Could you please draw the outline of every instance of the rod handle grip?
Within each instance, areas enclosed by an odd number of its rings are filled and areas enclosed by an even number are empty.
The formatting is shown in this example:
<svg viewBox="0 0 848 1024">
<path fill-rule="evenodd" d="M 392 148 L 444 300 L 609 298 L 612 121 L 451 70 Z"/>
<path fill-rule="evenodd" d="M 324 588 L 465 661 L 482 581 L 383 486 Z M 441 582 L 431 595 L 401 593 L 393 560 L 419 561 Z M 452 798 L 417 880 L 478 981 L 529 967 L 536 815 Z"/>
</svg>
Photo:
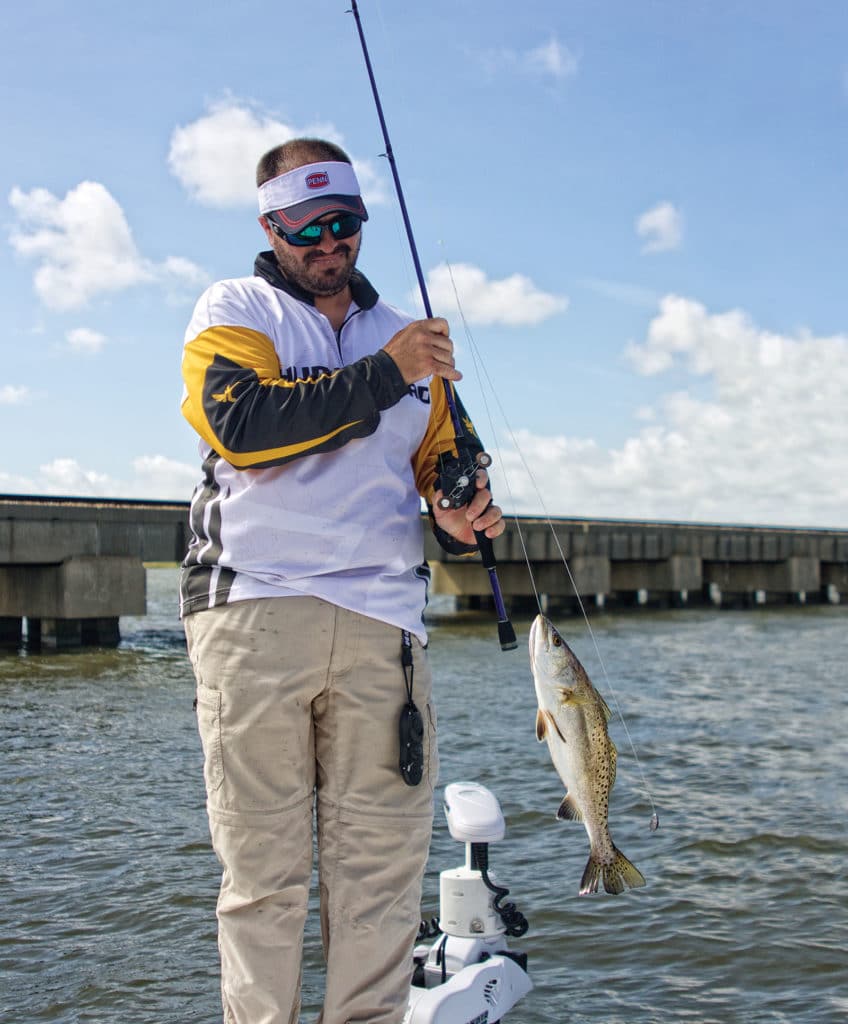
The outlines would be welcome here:
<svg viewBox="0 0 848 1024">
<path fill-rule="evenodd" d="M 475 537 L 483 565 L 488 573 L 498 620 L 498 633 L 500 645 L 503 652 L 517 648 L 517 640 L 515 632 L 507 614 L 497 575 L 497 569 L 492 540 L 486 536 L 485 532 L 474 530 Z"/>
<path fill-rule="evenodd" d="M 492 540 L 486 536 L 485 531 L 480 531 L 474 530 L 474 536 L 481 556 L 483 567 L 488 571 L 495 569 L 497 565 Z"/>
</svg>

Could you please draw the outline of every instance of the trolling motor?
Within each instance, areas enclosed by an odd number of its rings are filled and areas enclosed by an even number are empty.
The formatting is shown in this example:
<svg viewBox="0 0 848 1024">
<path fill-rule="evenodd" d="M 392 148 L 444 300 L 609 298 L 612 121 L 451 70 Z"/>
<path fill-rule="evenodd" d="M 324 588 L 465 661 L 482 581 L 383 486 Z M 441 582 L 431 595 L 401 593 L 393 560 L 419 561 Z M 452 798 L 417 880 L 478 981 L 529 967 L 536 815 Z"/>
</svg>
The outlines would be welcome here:
<svg viewBox="0 0 848 1024">
<path fill-rule="evenodd" d="M 498 885 L 488 870 L 488 845 L 505 837 L 505 823 L 499 803 L 489 790 L 475 782 L 458 782 L 446 786 L 443 804 L 451 837 L 466 844 L 466 864 L 440 873 L 440 914 L 435 930 L 439 934 L 432 946 L 419 945 L 414 952 L 416 967 L 404 1024 L 471 1024 L 476 1021 L 497 1024 L 533 986 L 527 972 L 527 955 L 508 950 L 507 936 L 523 936 L 529 925 L 513 903 L 500 904 L 510 890 Z"/>
<path fill-rule="evenodd" d="M 492 463 L 491 456 L 482 452 L 472 455 L 469 449 L 467 436 L 462 425 L 452 384 L 443 379 L 446 402 L 453 428 L 457 457 L 443 457 L 440 461 L 441 488 L 445 496 L 439 504 L 442 509 L 460 508 L 468 504 L 475 492 L 474 478 L 477 468 L 484 468 Z M 433 313 L 393 152 L 356 0 L 351 0 L 351 6 L 371 87 L 397 197 L 405 228 L 425 313 L 428 318 L 433 318 Z M 501 649 L 505 651 L 514 649 L 518 646 L 515 632 L 507 614 L 497 574 L 497 564 L 491 540 L 482 532 L 474 531 L 484 567 L 487 571 L 498 620 L 498 632 Z"/>
</svg>

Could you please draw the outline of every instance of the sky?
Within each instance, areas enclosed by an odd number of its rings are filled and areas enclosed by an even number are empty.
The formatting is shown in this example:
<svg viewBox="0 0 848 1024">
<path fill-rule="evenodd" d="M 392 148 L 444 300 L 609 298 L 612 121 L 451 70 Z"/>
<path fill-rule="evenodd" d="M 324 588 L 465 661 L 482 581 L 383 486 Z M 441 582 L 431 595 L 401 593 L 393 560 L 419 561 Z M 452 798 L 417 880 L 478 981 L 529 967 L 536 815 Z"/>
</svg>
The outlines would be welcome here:
<svg viewBox="0 0 848 1024">
<path fill-rule="evenodd" d="M 464 401 L 493 459 L 493 488 L 506 513 L 848 528 L 848 203 L 848 6 L 839 0 L 521 0 L 360 1 L 359 8 L 433 309 L 451 323 Z M 0 492 L 188 500 L 200 474 L 196 437 L 179 413 L 183 335 L 197 297 L 214 280 L 251 274 L 255 254 L 267 245 L 256 220 L 255 164 L 266 149 L 295 135 L 319 135 L 341 143 L 352 156 L 370 210 L 359 264 L 386 301 L 420 315 L 420 299 L 353 17 L 347 0 L 240 4 L 31 0 L 6 7 L 0 42 L 0 95 L 4 140 L 0 172 L 0 297 L 5 318 L 0 375 Z"/>
</svg>

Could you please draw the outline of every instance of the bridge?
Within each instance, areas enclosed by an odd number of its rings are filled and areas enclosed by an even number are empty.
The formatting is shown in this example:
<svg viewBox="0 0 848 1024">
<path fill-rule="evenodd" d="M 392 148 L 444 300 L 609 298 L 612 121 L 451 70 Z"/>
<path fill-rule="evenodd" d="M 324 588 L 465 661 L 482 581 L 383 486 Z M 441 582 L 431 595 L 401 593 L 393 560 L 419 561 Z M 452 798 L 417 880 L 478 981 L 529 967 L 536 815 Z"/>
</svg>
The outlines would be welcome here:
<svg viewBox="0 0 848 1024">
<path fill-rule="evenodd" d="M 495 543 L 499 579 L 506 600 L 513 610 L 535 609 L 537 593 L 543 607 L 581 602 L 590 607 L 657 605 L 686 606 L 707 603 L 722 606 L 839 601 L 848 590 L 848 530 L 807 529 L 598 519 L 517 517 L 508 521 L 506 533 Z M 143 615 L 146 609 L 145 564 L 181 562 L 188 543 L 188 502 L 147 501 L 0 495 L 0 648 L 19 649 L 26 629 L 28 646 L 56 647 L 118 643 L 120 616 Z M 426 528 L 425 554 L 433 570 L 432 593 L 454 595 L 459 609 L 485 607 L 491 600 L 488 577 L 477 560 L 462 559 L 442 552 Z"/>
</svg>

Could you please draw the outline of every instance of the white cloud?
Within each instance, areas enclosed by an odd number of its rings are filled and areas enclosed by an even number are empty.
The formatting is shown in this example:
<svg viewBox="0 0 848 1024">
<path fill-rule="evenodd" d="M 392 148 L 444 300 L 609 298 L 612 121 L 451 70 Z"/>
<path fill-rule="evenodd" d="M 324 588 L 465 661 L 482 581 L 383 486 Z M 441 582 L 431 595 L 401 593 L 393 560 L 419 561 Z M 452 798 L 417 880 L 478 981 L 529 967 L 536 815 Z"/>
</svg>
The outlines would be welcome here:
<svg viewBox="0 0 848 1024">
<path fill-rule="evenodd" d="M 107 342 L 106 336 L 89 328 L 82 327 L 69 330 L 66 334 L 66 339 L 73 350 L 81 353 L 92 354 L 99 352 Z"/>
<path fill-rule="evenodd" d="M 131 476 L 116 477 L 104 472 L 83 466 L 76 458 L 60 457 L 40 466 L 36 474 L 29 477 L 17 476 L 0 471 L 0 489 L 7 493 L 20 493 L 90 497 L 107 497 L 188 501 L 199 478 L 199 468 L 161 455 L 146 455 L 133 458 Z"/>
<path fill-rule="evenodd" d="M 551 37 L 548 42 L 526 53 L 522 61 L 528 70 L 549 74 L 556 78 L 563 79 L 575 75 L 577 71 L 577 60 L 569 50 L 554 37 Z"/>
<path fill-rule="evenodd" d="M 670 368 L 681 357 L 685 357 L 689 371 L 697 375 L 714 374 L 727 390 L 743 387 L 750 376 L 757 383 L 762 383 L 761 371 L 775 370 L 778 374 L 787 363 L 797 361 L 798 355 L 820 358 L 820 349 L 830 350 L 835 343 L 833 339 L 815 339 L 802 335 L 794 339 L 758 328 L 744 311 L 734 310 L 720 314 L 710 314 L 701 303 L 677 295 L 667 295 L 660 301 L 660 314 L 651 321 L 644 345 L 628 345 L 626 356 L 638 372 L 644 375 L 654 375 Z M 728 365 L 744 372 L 739 381 L 726 373 Z M 811 367 L 796 366 L 796 372 L 815 370 Z M 810 374 L 806 372 L 802 375 L 806 381 Z"/>
<path fill-rule="evenodd" d="M 229 98 L 211 106 L 208 112 L 191 123 L 176 128 L 172 134 L 168 160 L 169 169 L 193 199 L 204 205 L 222 208 L 256 206 L 255 168 L 259 158 L 272 147 L 299 136 L 318 136 L 343 146 L 342 137 L 332 125 L 324 124 L 297 129 L 268 114 L 254 109 L 244 101 Z M 370 163 L 352 158 L 366 204 L 372 205 L 388 201 L 389 197 L 384 180 Z"/>
<path fill-rule="evenodd" d="M 637 235 L 647 240 L 641 250 L 646 253 L 662 252 L 676 249 L 681 245 L 683 232 L 683 220 L 680 212 L 671 202 L 665 201 L 659 203 L 639 216 L 636 222 Z"/>
<path fill-rule="evenodd" d="M 616 447 L 607 449 L 581 437 L 543 437 L 525 432 L 518 433 L 519 448 L 539 484 L 549 514 L 843 527 L 848 526 L 848 418 L 844 414 L 844 397 L 848 390 L 848 336 L 781 335 L 761 329 L 742 311 L 713 314 L 693 300 L 669 296 L 650 325 L 643 345 L 629 347 L 630 361 L 639 373 L 657 374 L 671 369 L 691 375 L 700 393 L 708 386 L 708 397 L 695 397 L 688 389 L 669 390 L 653 407 L 633 406 L 642 427 Z M 539 500 L 512 444 L 500 453 L 518 511 L 539 511 Z M 508 490 L 496 467 L 492 474 L 500 497 Z"/>
<path fill-rule="evenodd" d="M 172 258 L 160 266 L 142 257 L 137 248 L 123 210 L 108 190 L 99 182 L 83 181 L 60 199 L 41 187 L 26 193 L 15 186 L 8 198 L 18 220 L 10 236 L 11 245 L 20 256 L 37 260 L 38 264 L 34 277 L 35 290 L 44 305 L 51 309 L 65 311 L 82 308 L 98 295 L 172 278 L 177 268 L 184 277 L 189 266 L 198 274 L 203 273 L 187 260 Z"/>
<path fill-rule="evenodd" d="M 180 462 L 162 455 L 145 455 L 134 458 L 132 463 L 134 476 L 130 484 L 132 496 L 179 500 L 189 500 L 196 485 L 200 478 L 199 466 Z"/>
<path fill-rule="evenodd" d="M 40 467 L 40 474 L 46 486 L 46 493 L 84 496 L 107 495 L 110 489 L 110 478 L 105 474 L 92 470 L 85 470 L 76 460 L 69 458 L 58 458 L 47 464 Z"/>
<path fill-rule="evenodd" d="M 27 386 L 19 385 L 5 385 L 0 387 L 0 405 L 16 405 L 23 404 L 29 401 L 32 396 L 32 392 Z"/>
<path fill-rule="evenodd" d="M 186 258 L 180 257 L 167 257 L 158 268 L 159 277 L 164 281 L 171 280 L 192 286 L 193 288 L 204 287 L 211 282 L 210 274 Z"/>
<path fill-rule="evenodd" d="M 620 303 L 641 307 L 654 308 L 657 304 L 660 297 L 657 292 L 643 286 L 631 284 L 624 282 L 587 277 L 577 280 L 577 285 Z"/>
<path fill-rule="evenodd" d="M 535 325 L 567 309 L 569 299 L 540 291 L 528 277 L 517 273 L 499 280 L 490 280 L 484 271 L 472 265 L 463 263 L 450 265 L 443 263 L 430 270 L 427 276 L 427 287 L 433 308 L 444 311 L 457 310 L 457 293 L 465 319 L 470 324 L 482 325 L 499 324 L 510 326 Z"/>
<path fill-rule="evenodd" d="M 177 306 L 195 299 L 199 293 L 212 283 L 212 277 L 208 272 L 191 261 L 182 257 L 169 257 L 155 268 L 157 282 L 164 288 L 168 303 Z"/>
<path fill-rule="evenodd" d="M 257 161 L 267 150 L 296 136 L 294 129 L 270 116 L 257 113 L 245 105 L 226 101 L 212 106 L 208 113 L 189 124 L 173 130 L 168 157 L 169 169 L 193 199 L 205 205 L 220 207 L 241 206 L 256 202 L 255 169 Z"/>
<path fill-rule="evenodd" d="M 562 81 L 577 74 L 578 68 L 578 60 L 571 51 L 553 35 L 548 41 L 534 48 L 522 50 L 506 47 L 479 52 L 475 55 L 477 60 L 490 75 L 506 70 L 526 74 L 551 76 Z"/>
<path fill-rule="evenodd" d="M 96 182 L 84 181 L 60 200 L 45 189 L 37 188 L 28 193 L 13 187 L 9 201 L 18 218 L 18 225 L 11 235 L 11 244 L 19 254 L 40 261 L 34 280 L 36 292 L 47 307 L 59 310 L 79 309 L 98 293 L 119 290 L 151 279 L 151 271 L 139 254 L 121 207 L 104 186 Z"/>
<path fill-rule="evenodd" d="M 32 479 L 0 470 L 0 493 L 9 494 L 35 494 L 40 493 L 35 487 Z"/>
</svg>

